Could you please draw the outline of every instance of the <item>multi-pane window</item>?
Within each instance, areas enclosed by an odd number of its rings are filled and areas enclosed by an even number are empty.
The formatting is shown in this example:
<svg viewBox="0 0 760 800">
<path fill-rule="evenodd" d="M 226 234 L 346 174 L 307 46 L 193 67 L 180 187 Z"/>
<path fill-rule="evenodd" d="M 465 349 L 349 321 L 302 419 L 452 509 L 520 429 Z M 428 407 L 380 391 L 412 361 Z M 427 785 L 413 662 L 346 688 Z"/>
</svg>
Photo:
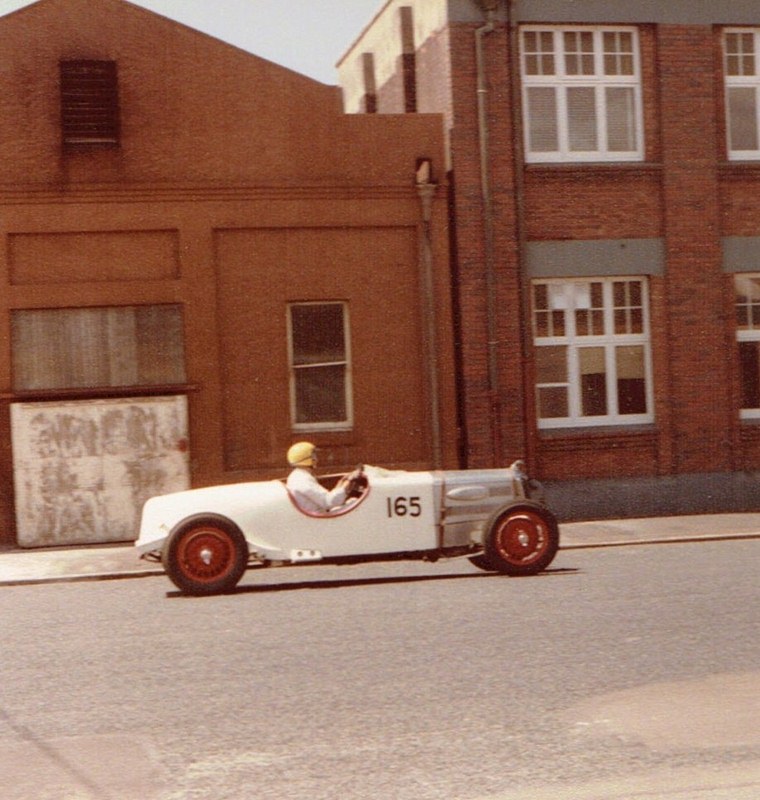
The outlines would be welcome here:
<svg viewBox="0 0 760 800">
<path fill-rule="evenodd" d="M 344 302 L 296 303 L 288 307 L 288 323 L 291 377 L 291 418 L 295 429 L 345 428 L 351 425 L 352 419 L 350 381 L 350 354 L 348 332 L 348 308 Z"/>
<path fill-rule="evenodd" d="M 726 88 L 727 131 L 729 158 L 735 160 L 760 159 L 760 103 L 758 99 L 760 88 L 760 29 L 729 29 L 724 32 L 724 69 Z"/>
<path fill-rule="evenodd" d="M 640 72 L 637 32 L 635 28 L 579 28 L 526 26 L 521 29 L 521 63 L 525 128 L 525 152 L 527 162 L 600 161 L 640 160 L 643 156 Z"/>
<path fill-rule="evenodd" d="M 741 393 L 741 418 L 760 418 L 760 275 L 736 275 L 734 279 L 735 289 L 735 302 Z"/>
<path fill-rule="evenodd" d="M 185 383 L 184 346 L 181 307 L 176 305 L 20 310 L 12 312 L 13 386 L 18 391 L 33 390 L 149 386 Z"/>
<path fill-rule="evenodd" d="M 646 284 L 643 279 L 622 277 L 581 280 L 544 280 L 534 282 L 532 311 L 536 364 L 536 396 L 538 420 L 540 428 L 643 423 L 653 421 L 650 346 Z"/>
<path fill-rule="evenodd" d="M 77 60 L 60 62 L 61 123 L 63 144 L 69 146 L 116 144 L 119 140 L 119 101 L 116 63 L 111 61 Z"/>
</svg>

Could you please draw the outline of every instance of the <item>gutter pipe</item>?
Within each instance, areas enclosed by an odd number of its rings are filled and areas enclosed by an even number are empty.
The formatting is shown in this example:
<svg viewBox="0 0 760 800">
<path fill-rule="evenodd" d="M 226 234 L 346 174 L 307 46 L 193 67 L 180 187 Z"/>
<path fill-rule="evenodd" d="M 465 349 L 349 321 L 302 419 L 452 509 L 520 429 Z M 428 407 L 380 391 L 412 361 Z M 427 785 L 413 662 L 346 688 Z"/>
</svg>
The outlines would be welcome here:
<svg viewBox="0 0 760 800">
<path fill-rule="evenodd" d="M 490 132 L 488 120 L 488 93 L 484 49 L 484 38 L 495 30 L 494 17 L 500 0 L 477 0 L 485 14 L 485 24 L 475 30 L 475 43 L 477 82 L 477 110 L 480 162 L 481 201 L 483 210 L 487 332 L 487 366 L 490 424 L 492 439 L 492 464 L 498 464 L 502 456 L 501 402 L 499 394 L 499 374 L 497 344 L 497 312 L 494 243 L 494 214 L 490 175 Z"/>
<path fill-rule="evenodd" d="M 433 273 L 432 212 L 432 204 L 437 185 L 431 178 L 431 162 L 427 159 L 421 159 L 418 164 L 416 175 L 416 188 L 421 203 L 422 229 L 420 240 L 420 276 L 422 291 L 424 326 L 424 354 L 428 379 L 430 410 L 431 442 L 433 469 L 438 470 L 442 469 L 442 459 L 439 380 L 438 371 L 438 352 L 436 328 L 435 299 L 435 289 Z"/>
</svg>

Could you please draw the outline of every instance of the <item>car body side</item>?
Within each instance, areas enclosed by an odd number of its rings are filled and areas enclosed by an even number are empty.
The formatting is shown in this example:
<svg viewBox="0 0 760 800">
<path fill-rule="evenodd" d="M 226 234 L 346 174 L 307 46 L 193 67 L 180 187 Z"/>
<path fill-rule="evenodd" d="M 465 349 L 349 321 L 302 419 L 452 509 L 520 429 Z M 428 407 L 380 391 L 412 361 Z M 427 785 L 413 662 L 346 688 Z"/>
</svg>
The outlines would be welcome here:
<svg viewBox="0 0 760 800">
<path fill-rule="evenodd" d="M 364 494 L 350 506 L 337 513 L 314 515 L 299 510 L 281 480 L 234 484 L 197 489 L 152 498 L 145 504 L 137 547 L 141 555 L 160 553 L 166 539 L 183 521 L 194 515 L 211 514 L 226 518 L 241 531 L 248 545 L 250 557 L 255 561 L 295 563 L 355 557 L 359 558 L 401 553 L 476 551 L 482 546 L 485 524 L 494 510 L 529 496 L 532 492 L 520 464 L 502 469 L 447 471 L 410 471 L 365 467 L 368 486 Z"/>
</svg>

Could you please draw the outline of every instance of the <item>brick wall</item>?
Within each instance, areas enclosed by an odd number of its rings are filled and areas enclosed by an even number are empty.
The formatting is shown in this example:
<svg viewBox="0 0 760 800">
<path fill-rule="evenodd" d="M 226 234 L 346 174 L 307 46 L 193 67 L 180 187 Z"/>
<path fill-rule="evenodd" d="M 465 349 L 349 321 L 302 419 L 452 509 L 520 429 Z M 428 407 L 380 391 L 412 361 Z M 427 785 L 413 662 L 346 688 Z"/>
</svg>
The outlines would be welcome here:
<svg viewBox="0 0 760 800">
<path fill-rule="evenodd" d="M 13 538 L 13 480 L 9 404 L 17 400 L 57 399 L 56 390 L 20 396 L 14 387 L 13 315 L 16 310 L 171 304 L 182 306 L 187 385 L 150 389 L 188 394 L 192 481 L 196 485 L 273 477 L 284 472 L 283 454 L 294 437 L 312 439 L 325 449 L 324 467 L 339 470 L 361 461 L 413 469 L 433 466 L 432 379 L 437 379 L 443 467 L 458 466 L 444 153 L 441 118 L 431 115 L 343 115 L 337 91 L 121 0 L 50 0 L 2 17 L 0 128 L 0 384 L 5 402 L 0 408 L 1 544 Z M 290 411 L 286 305 L 305 301 L 346 301 L 350 308 L 354 418 L 350 430 L 293 430 Z M 122 134 L 118 147 L 62 150 L 59 112 L 58 63 L 61 58 L 108 59 L 118 64 Z M 420 297 L 421 255 L 426 233 L 433 253 L 436 356 L 434 377 L 427 373 L 424 358 L 427 321 Z M 430 158 L 440 187 L 433 200 L 429 227 L 414 182 L 418 158 Z M 134 391 L 135 387 L 76 387 L 76 397 Z"/>
</svg>

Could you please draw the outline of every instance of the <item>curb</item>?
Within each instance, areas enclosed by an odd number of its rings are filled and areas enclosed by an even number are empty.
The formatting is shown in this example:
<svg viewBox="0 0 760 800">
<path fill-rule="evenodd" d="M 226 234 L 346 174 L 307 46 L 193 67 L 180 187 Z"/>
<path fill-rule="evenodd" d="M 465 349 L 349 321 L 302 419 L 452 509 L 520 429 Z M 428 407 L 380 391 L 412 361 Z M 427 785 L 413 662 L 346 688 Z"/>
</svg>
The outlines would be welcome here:
<svg viewBox="0 0 760 800">
<path fill-rule="evenodd" d="M 559 550 L 593 549 L 668 544 L 676 544 L 731 540 L 745 540 L 760 539 L 760 532 L 752 532 L 748 533 L 726 534 L 707 534 L 701 535 L 697 534 L 691 535 L 629 540 L 614 540 L 598 542 L 582 542 L 564 545 L 560 544 Z"/>
<path fill-rule="evenodd" d="M 103 581 L 162 576 L 166 574 L 163 569 L 109 572 L 99 573 L 78 573 L 62 575 L 0 579 L 0 586 L 11 586 L 34 585 L 57 583 L 66 583 Z"/>
</svg>

